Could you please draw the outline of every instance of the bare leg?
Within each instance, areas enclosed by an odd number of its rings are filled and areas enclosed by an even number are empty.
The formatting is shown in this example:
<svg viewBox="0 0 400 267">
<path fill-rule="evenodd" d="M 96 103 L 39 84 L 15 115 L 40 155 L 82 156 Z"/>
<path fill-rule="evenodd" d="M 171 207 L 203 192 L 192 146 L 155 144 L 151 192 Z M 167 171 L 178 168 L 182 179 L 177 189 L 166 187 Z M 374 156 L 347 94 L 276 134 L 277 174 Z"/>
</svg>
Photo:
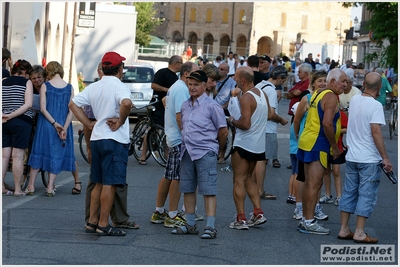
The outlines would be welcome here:
<svg viewBox="0 0 400 267">
<path fill-rule="evenodd" d="M 77 161 L 75 161 L 75 164 L 76 170 L 72 172 L 72 174 L 74 178 L 75 183 L 74 188 L 76 188 L 80 190 L 82 189 L 82 187 L 80 183 L 80 181 L 78 167 Z"/>
<path fill-rule="evenodd" d="M 178 210 L 178 206 L 180 198 L 179 183 L 180 183 L 179 180 L 172 180 L 169 189 L 169 209 L 170 211 L 174 211 Z"/>
<path fill-rule="evenodd" d="M 245 214 L 245 210 L 244 205 L 246 194 L 246 178 L 248 167 L 248 162 L 240 157 L 240 156 L 236 150 L 231 156 L 232 163 L 233 169 L 233 184 L 234 182 L 233 191 L 233 195 L 236 208 L 237 212 L 237 214 Z"/>
<path fill-rule="evenodd" d="M 358 216 L 356 218 L 356 229 L 354 235 L 354 239 L 357 240 L 363 240 L 366 236 L 364 229 L 366 220 L 367 219 L 366 217 Z"/>
<path fill-rule="evenodd" d="M 151 128 L 149 128 L 146 132 L 146 133 L 143 140 L 142 147 L 142 152 L 140 157 L 139 160 L 146 161 L 146 155 L 149 149 L 148 148 L 148 134 L 147 136 L 148 130 L 149 132 Z"/>
<path fill-rule="evenodd" d="M 160 181 L 158 185 L 158 188 L 156 202 L 156 207 L 164 207 L 164 205 L 170 189 L 171 181 L 163 177 Z"/>
<path fill-rule="evenodd" d="M 264 183 L 266 172 L 266 160 L 262 160 L 264 161 L 257 161 L 255 168 L 252 175 L 254 176 L 256 183 L 258 187 L 258 192 L 260 196 L 264 191 Z"/>
<path fill-rule="evenodd" d="M 5 181 L 5 177 L 7 173 L 10 157 L 11 157 L 12 149 L 11 147 L 5 147 L 7 148 L 2 148 L 2 193 L 7 192 L 7 190 L 4 183 Z"/>
<path fill-rule="evenodd" d="M 318 160 L 313 162 L 304 164 L 305 175 L 306 179 L 303 194 L 303 215 L 306 220 L 310 220 L 314 219 L 314 213 L 318 196 L 319 191 L 322 185 L 322 179 L 325 169 Z"/>
<path fill-rule="evenodd" d="M 328 168 L 325 171 L 323 177 L 323 182 L 325 187 L 325 191 L 326 195 L 330 197 L 332 195 L 331 190 L 331 169 L 330 164 L 328 164 Z"/>
<path fill-rule="evenodd" d="M 342 193 L 341 177 L 340 174 L 340 165 L 338 164 L 333 164 L 332 167 L 332 171 L 334 179 L 335 188 L 336 192 L 336 197 L 341 197 Z"/>
<path fill-rule="evenodd" d="M 101 190 L 100 199 L 100 217 L 99 224 L 97 224 L 101 227 L 105 227 L 109 225 L 109 219 L 111 208 L 113 204 L 116 187 L 117 186 L 109 185 L 103 185 Z"/>
<path fill-rule="evenodd" d="M 196 193 L 194 192 L 192 193 L 185 193 L 184 196 L 184 204 L 185 206 L 186 214 L 195 214 L 196 198 Z"/>
<path fill-rule="evenodd" d="M 339 234 L 338 232 L 338 236 L 344 237 L 348 235 L 350 232 L 350 230 L 348 226 L 348 222 L 350 217 L 350 213 L 342 211 L 340 211 L 341 228 Z"/>
<path fill-rule="evenodd" d="M 54 183 L 57 175 L 49 172 L 49 180 L 47 188 L 47 192 L 52 192 L 50 191 L 54 190 Z"/>
<path fill-rule="evenodd" d="M 99 220 L 99 216 L 100 200 L 100 196 L 102 189 L 103 185 L 100 183 L 96 183 L 93 189 L 91 194 L 90 205 L 90 215 L 89 222 L 93 224 L 97 224 Z"/>
<path fill-rule="evenodd" d="M 22 175 L 23 177 L 24 165 L 23 158 L 25 151 L 25 149 L 13 148 L 12 151 L 12 160 L 13 158 L 12 170 L 14 178 L 15 189 L 14 194 L 22 194 L 21 185 Z"/>
<path fill-rule="evenodd" d="M 35 190 L 35 182 L 38 174 L 40 170 L 41 169 L 35 169 L 31 167 L 30 171 L 30 175 L 29 182 L 27 188 L 29 190 Z"/>
</svg>

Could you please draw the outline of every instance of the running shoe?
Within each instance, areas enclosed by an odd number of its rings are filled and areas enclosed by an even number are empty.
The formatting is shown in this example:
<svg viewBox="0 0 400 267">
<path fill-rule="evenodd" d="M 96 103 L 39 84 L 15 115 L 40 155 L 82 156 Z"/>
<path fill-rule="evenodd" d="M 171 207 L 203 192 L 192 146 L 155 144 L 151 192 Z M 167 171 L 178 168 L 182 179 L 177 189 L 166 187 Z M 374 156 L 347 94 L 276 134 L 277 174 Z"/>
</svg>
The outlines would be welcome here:
<svg viewBox="0 0 400 267">
<path fill-rule="evenodd" d="M 302 233 L 312 234 L 327 235 L 329 234 L 330 230 L 325 228 L 318 224 L 318 222 L 314 219 L 308 226 L 303 220 L 299 223 L 298 230 L 299 231 Z"/>
<path fill-rule="evenodd" d="M 168 213 L 168 212 L 169 211 L 165 210 L 164 211 L 162 214 L 157 211 L 155 211 L 152 215 L 151 220 L 150 220 L 152 223 L 159 224 L 163 223 L 168 216 L 169 218 Z"/>
<path fill-rule="evenodd" d="M 267 222 L 267 220 L 264 215 L 265 214 L 259 214 L 256 216 L 252 213 L 251 212 L 251 217 L 247 222 L 248 226 L 251 227 L 259 225 Z"/>
</svg>

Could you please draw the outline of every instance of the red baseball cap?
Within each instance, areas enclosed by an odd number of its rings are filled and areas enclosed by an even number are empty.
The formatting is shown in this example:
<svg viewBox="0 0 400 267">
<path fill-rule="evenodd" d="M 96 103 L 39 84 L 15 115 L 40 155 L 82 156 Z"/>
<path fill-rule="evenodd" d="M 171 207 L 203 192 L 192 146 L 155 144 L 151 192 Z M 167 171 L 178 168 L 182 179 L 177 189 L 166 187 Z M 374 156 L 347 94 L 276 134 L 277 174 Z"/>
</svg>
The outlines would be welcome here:
<svg viewBox="0 0 400 267">
<path fill-rule="evenodd" d="M 126 58 L 119 55 L 118 53 L 114 52 L 106 52 L 103 57 L 101 63 L 102 61 L 102 65 L 106 67 L 114 67 L 119 65 L 122 61 L 126 60 Z"/>
</svg>

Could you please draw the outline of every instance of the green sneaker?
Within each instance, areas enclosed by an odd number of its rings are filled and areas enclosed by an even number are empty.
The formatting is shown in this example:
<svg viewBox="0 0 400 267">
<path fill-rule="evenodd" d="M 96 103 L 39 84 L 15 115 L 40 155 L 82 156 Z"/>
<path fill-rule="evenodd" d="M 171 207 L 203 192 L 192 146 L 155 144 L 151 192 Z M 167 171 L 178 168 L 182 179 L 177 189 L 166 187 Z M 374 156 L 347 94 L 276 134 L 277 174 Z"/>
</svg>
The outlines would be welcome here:
<svg viewBox="0 0 400 267">
<path fill-rule="evenodd" d="M 186 220 L 182 218 L 180 214 L 179 213 L 176 217 L 172 218 L 169 217 L 169 216 L 165 219 L 164 224 L 165 227 L 172 228 L 176 227 L 183 226 L 186 224 Z"/>
<path fill-rule="evenodd" d="M 164 222 L 166 218 L 169 218 L 168 213 L 168 211 L 164 210 L 165 211 L 161 214 L 157 211 L 156 211 L 153 213 L 150 221 L 153 223 L 158 224 L 160 224 Z"/>
</svg>

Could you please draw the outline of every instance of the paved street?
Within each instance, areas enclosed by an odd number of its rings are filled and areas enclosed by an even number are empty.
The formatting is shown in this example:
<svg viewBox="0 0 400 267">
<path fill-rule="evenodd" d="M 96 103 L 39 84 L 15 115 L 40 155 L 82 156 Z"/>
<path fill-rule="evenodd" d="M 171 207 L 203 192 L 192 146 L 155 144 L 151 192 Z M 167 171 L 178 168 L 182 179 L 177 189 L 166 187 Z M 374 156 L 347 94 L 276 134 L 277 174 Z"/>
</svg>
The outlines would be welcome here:
<svg viewBox="0 0 400 267">
<path fill-rule="evenodd" d="M 277 196 L 277 200 L 262 200 L 262 207 L 269 222 L 265 224 L 247 231 L 232 230 L 228 227 L 235 217 L 235 208 L 232 195 L 232 174 L 219 171 L 229 163 L 218 166 L 218 185 L 216 228 L 218 232 L 217 238 L 212 240 L 204 240 L 197 236 L 177 236 L 170 233 L 171 229 L 150 223 L 150 217 L 155 208 L 157 186 L 165 170 L 150 158 L 147 166 L 140 166 L 132 155 L 129 159 L 127 181 L 129 185 L 128 202 L 128 211 L 133 219 L 140 225 L 140 230 L 127 230 L 127 235 L 123 237 L 99 237 L 93 234 L 86 234 L 84 227 L 84 208 L 85 192 L 79 195 L 72 195 L 71 190 L 74 185 L 71 173 L 63 172 L 57 178 L 56 183 L 58 187 L 56 197 L 47 197 L 41 179 L 37 178 L 35 195 L 17 198 L 2 196 L 2 264 L 7 265 L 95 265 L 161 265 L 192 265 L 196 264 L 217 265 L 321 265 L 320 259 L 321 245 L 354 245 L 353 241 L 338 240 L 336 236 L 340 228 L 339 213 L 336 206 L 332 204 L 323 204 L 323 211 L 329 215 L 329 220 L 321 223 L 332 232 L 328 235 L 313 235 L 301 234 L 296 230 L 298 222 L 292 218 L 295 206 L 285 202 L 288 192 L 288 182 L 291 172 L 287 167 L 290 163 L 289 154 L 289 125 L 279 127 L 279 158 L 282 168 L 272 168 L 271 163 L 267 166 L 266 191 Z M 396 245 L 394 265 L 398 263 L 397 255 L 398 233 L 398 194 L 397 185 L 393 185 L 382 173 L 377 205 L 366 225 L 366 231 L 370 236 L 379 238 L 379 244 Z M 80 122 L 73 122 L 76 144 L 75 149 L 83 189 L 87 185 L 89 166 L 81 157 L 77 143 L 77 132 L 81 127 Z M 386 146 L 396 173 L 398 169 L 398 136 L 390 141 L 387 125 L 383 129 Z M 289 100 L 282 100 L 279 107 L 279 114 L 286 114 Z M 204 215 L 203 197 L 198 197 L 198 209 L 200 214 Z M 251 201 L 246 198 L 246 213 L 252 212 Z M 198 222 L 199 230 L 203 230 L 205 222 Z M 11 173 L 7 173 L 6 182 L 11 183 Z M 351 226 L 354 231 L 355 220 L 352 216 Z M 344 180 L 345 165 L 340 169 Z"/>
</svg>

